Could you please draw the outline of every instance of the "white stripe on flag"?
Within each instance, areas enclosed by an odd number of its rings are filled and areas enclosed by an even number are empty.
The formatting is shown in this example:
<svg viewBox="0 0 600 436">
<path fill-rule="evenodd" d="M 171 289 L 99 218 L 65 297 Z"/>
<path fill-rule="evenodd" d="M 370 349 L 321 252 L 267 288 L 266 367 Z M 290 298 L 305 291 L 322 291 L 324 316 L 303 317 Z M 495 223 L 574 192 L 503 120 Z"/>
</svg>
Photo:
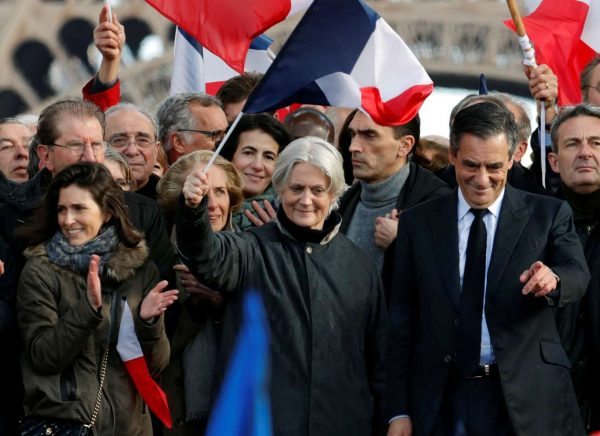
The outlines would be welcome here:
<svg viewBox="0 0 600 436">
<path fill-rule="evenodd" d="M 422 85 L 431 84 L 432 81 L 413 53 L 399 36 L 383 19 L 379 17 L 373 32 L 361 53 L 351 73 L 361 88 L 368 87 L 375 87 L 379 89 L 382 101 L 386 101 L 396 97 L 415 85 Z M 402 75 L 390 74 L 390 72 L 402 72 Z"/>
<path fill-rule="evenodd" d="M 320 78 L 315 81 L 316 83 L 326 96 L 330 106 L 354 108 L 361 106 L 361 92 L 359 87 L 354 78 L 347 74 L 340 72 L 336 72 Z"/>
<path fill-rule="evenodd" d="M 586 44 L 596 52 L 600 54 L 600 0 L 589 0 L 589 8 L 581 38 Z"/>
<path fill-rule="evenodd" d="M 126 301 L 122 299 L 121 303 L 122 309 L 122 314 L 118 337 L 117 349 L 122 361 L 128 361 L 136 358 L 143 357 L 143 353 L 135 332 L 135 328 L 131 311 Z"/>
<path fill-rule="evenodd" d="M 177 28 L 175 34 L 173 71 L 171 80 L 170 95 L 186 92 L 205 92 L 205 84 L 203 72 L 204 67 L 202 55 L 188 41 Z"/>
</svg>

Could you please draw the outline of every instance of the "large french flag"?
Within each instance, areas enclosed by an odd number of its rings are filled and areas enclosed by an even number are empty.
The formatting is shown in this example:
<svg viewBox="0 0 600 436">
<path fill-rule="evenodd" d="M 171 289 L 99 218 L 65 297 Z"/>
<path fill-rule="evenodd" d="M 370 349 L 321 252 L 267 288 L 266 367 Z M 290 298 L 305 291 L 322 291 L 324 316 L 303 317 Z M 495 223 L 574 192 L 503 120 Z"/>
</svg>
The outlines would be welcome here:
<svg viewBox="0 0 600 436">
<path fill-rule="evenodd" d="M 122 301 L 122 314 L 117 345 L 117 351 L 137 390 L 150 409 L 161 421 L 168 429 L 172 428 L 172 419 L 167 400 L 166 395 L 151 376 L 140 345 L 135 332 L 135 328 L 132 313 L 126 301 Z"/>
<path fill-rule="evenodd" d="M 243 113 L 267 112 L 296 103 L 303 103 L 355 108 L 362 107 L 376 123 L 389 126 L 403 124 L 411 120 L 418 112 L 423 102 L 433 92 L 433 83 L 422 66 L 404 42 L 378 14 L 360 0 L 315 0 L 302 19 L 247 102 Z"/>
<path fill-rule="evenodd" d="M 535 47 L 537 64 L 547 64 L 558 77 L 559 88 L 559 105 L 565 105 L 578 104 L 582 101 L 579 75 L 584 68 L 600 51 L 600 0 L 544 0 L 540 2 L 535 0 L 529 0 L 525 3 L 533 12 L 523 19 L 527 34 Z M 511 20 L 506 20 L 505 25 L 515 31 L 514 25 Z"/>
<path fill-rule="evenodd" d="M 306 9 L 313 0 L 151 0 L 145 0 L 164 16 L 179 26 L 211 52 L 222 59 L 238 73 L 243 73 L 247 53 L 253 39 L 264 33 L 269 28 L 299 11 Z"/>
<path fill-rule="evenodd" d="M 216 94 L 225 81 L 240 74 L 226 64 L 223 60 L 205 48 L 190 35 L 178 27 L 175 34 L 173 71 L 170 91 L 170 95 L 186 92 L 205 92 L 212 95 Z M 272 40 L 265 35 L 260 35 L 253 40 L 247 53 L 245 62 L 244 71 L 262 73 L 266 72 L 275 56 L 269 50 Z"/>
</svg>

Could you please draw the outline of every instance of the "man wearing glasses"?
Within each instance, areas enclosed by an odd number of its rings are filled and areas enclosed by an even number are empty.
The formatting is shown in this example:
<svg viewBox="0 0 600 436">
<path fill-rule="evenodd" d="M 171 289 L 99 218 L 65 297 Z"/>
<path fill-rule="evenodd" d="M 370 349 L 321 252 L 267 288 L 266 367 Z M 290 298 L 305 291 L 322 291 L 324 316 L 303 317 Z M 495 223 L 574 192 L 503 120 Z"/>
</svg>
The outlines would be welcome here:
<svg viewBox="0 0 600 436">
<path fill-rule="evenodd" d="M 14 118 L 0 119 L 0 170 L 6 178 L 17 183 L 22 183 L 28 180 L 27 166 L 29 161 L 28 151 L 31 138 L 31 131 L 22 123 Z"/>
<path fill-rule="evenodd" d="M 157 112 L 157 116 L 159 127 L 159 139 L 165 148 L 170 163 L 175 162 L 179 157 L 198 150 L 214 150 L 216 146 L 223 138 L 228 125 L 226 117 L 219 100 L 210 95 L 198 93 L 183 93 L 171 96 L 162 102 Z"/>
<path fill-rule="evenodd" d="M 76 162 L 94 162 L 103 163 L 108 144 L 104 140 L 105 116 L 95 104 L 76 99 L 63 99 L 45 108 L 40 115 L 37 133 L 33 141 L 37 144 L 37 151 L 43 169 L 26 183 L 16 189 L 3 180 L 0 189 L 10 190 L 7 201 L 0 210 L 0 235 L 10 246 L 14 253 L 21 253 L 27 242 L 16 239 L 14 231 L 31 213 L 34 208 L 43 200 L 47 187 L 54 176 L 63 169 Z M 128 210 L 129 217 L 136 228 L 145 234 L 150 253 L 150 258 L 155 262 L 163 278 L 171 279 L 174 260 L 174 252 L 156 202 L 135 193 L 125 192 L 124 197 Z"/>
<path fill-rule="evenodd" d="M 130 166 L 133 178 L 136 183 L 135 192 L 156 200 L 156 186 L 160 178 L 153 173 L 153 169 L 156 162 L 158 149 L 161 143 L 157 141 L 157 127 L 154 118 L 148 113 L 131 104 L 122 103 L 112 107 L 106 111 L 106 128 L 105 137 L 111 148 L 120 153 L 126 158 Z"/>
</svg>

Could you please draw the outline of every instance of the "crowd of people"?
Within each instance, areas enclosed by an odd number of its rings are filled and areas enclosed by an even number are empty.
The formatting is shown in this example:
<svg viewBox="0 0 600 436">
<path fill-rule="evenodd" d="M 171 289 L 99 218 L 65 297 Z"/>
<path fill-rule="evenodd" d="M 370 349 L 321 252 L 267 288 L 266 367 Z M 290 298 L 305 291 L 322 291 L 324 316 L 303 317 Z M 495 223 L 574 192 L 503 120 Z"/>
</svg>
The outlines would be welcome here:
<svg viewBox="0 0 600 436">
<path fill-rule="evenodd" d="M 215 96 L 199 93 L 173 94 L 150 111 L 120 100 L 119 65 L 125 39 L 124 27 L 104 7 L 93 37 L 103 59 L 97 75 L 83 88 L 83 98 L 65 98 L 48 105 L 35 120 L 19 117 L 0 120 L 0 343 L 6 357 L 0 360 L 0 434 L 50 434 L 92 428 L 97 435 L 203 435 L 242 325 L 244 295 L 252 288 L 260 293 L 270 329 L 268 391 L 275 435 L 585 435 L 600 430 L 600 256 L 600 61 L 594 59 L 581 74 L 582 105 L 557 108 L 558 79 L 546 65 L 525 69 L 529 88 L 547 122 L 547 150 L 542 154 L 526 108 L 506 94 L 469 95 L 454 108 L 449 123 L 449 137 L 421 137 L 419 115 L 401 126 L 378 125 L 365 111 L 349 108 L 303 106 L 282 120 L 272 113 L 242 115 L 211 167 L 214 152 L 261 77 L 251 73 L 229 79 Z M 150 374 L 166 393 L 173 425 L 153 416 L 124 364 L 122 344 L 126 336 L 135 338 Z M 520 163 L 530 144 L 533 166 Z"/>
</svg>

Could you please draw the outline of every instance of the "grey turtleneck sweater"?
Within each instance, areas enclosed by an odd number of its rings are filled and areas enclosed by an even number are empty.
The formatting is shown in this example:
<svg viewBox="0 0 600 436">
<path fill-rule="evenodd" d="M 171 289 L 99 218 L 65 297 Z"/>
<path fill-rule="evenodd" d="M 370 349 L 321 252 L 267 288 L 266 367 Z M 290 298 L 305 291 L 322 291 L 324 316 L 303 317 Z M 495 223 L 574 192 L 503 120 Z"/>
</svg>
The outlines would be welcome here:
<svg viewBox="0 0 600 436">
<path fill-rule="evenodd" d="M 406 181 L 409 175 L 410 169 L 410 165 L 404 165 L 400 170 L 382 182 L 370 184 L 360 181 L 361 185 L 361 196 L 347 230 L 347 237 L 367 253 L 381 272 L 383 265 L 384 251 L 375 245 L 374 239 L 375 223 L 375 217 L 384 216 L 389 213 L 394 209 L 398 196 Z"/>
</svg>

